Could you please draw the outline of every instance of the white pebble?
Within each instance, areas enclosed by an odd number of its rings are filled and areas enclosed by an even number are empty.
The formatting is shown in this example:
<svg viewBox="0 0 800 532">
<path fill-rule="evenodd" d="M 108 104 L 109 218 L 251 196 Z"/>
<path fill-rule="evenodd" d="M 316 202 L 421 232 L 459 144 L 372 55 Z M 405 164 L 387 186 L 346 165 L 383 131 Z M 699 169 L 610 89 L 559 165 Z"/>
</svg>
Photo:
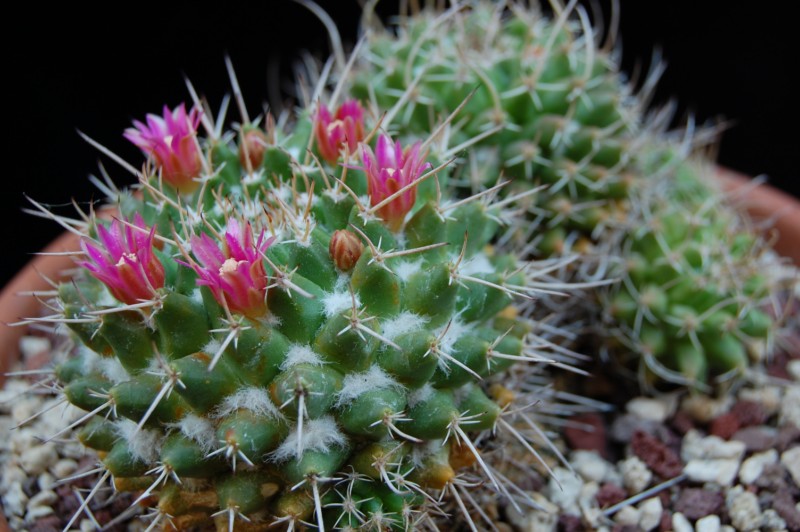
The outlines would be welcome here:
<svg viewBox="0 0 800 532">
<path fill-rule="evenodd" d="M 694 528 L 688 519 L 680 512 L 677 512 L 672 515 L 672 524 L 673 532 L 694 532 Z"/>
<path fill-rule="evenodd" d="M 794 481 L 796 486 L 800 487 L 800 446 L 796 446 L 786 451 L 781 454 L 781 462 L 790 473 Z"/>
<path fill-rule="evenodd" d="M 708 423 L 719 415 L 728 411 L 734 402 L 734 397 L 726 395 L 719 399 L 715 399 L 702 395 L 687 395 L 681 403 L 681 410 L 687 413 L 695 420 L 702 423 Z"/>
<path fill-rule="evenodd" d="M 82 519 L 80 523 L 80 531 L 83 532 L 92 532 L 96 531 L 96 528 L 93 522 L 89 519 Z"/>
<path fill-rule="evenodd" d="M 761 475 L 765 466 L 776 463 L 778 459 L 777 451 L 770 449 L 769 450 L 755 454 L 745 460 L 742 464 L 739 471 L 739 479 L 742 484 L 749 485 L 756 481 Z"/>
<path fill-rule="evenodd" d="M 30 508 L 25 516 L 25 522 L 32 522 L 38 519 L 54 513 L 54 509 L 50 506 L 38 506 Z"/>
<path fill-rule="evenodd" d="M 51 346 L 50 340 L 44 337 L 26 336 L 20 340 L 19 344 L 20 352 L 24 358 L 28 358 L 50 350 Z"/>
<path fill-rule="evenodd" d="M 622 461 L 618 464 L 618 468 L 621 473 L 624 487 L 631 493 L 639 493 L 645 490 L 650 484 L 652 480 L 653 474 L 643 461 L 634 455 Z"/>
<path fill-rule="evenodd" d="M 783 393 L 782 388 L 772 385 L 764 385 L 757 388 L 743 388 L 739 393 L 739 399 L 758 403 L 764 408 L 767 415 L 771 416 L 777 413 L 780 407 Z"/>
<path fill-rule="evenodd" d="M 580 510 L 578 506 L 578 499 L 583 485 L 583 481 L 571 472 L 561 467 L 556 467 L 553 471 L 553 475 L 548 484 L 548 493 L 550 501 L 557 505 L 566 513 L 571 513 L 576 515 L 580 515 Z"/>
<path fill-rule="evenodd" d="M 781 403 L 779 421 L 780 425 L 791 424 L 797 427 L 800 427 L 800 386 L 795 385 L 788 388 Z"/>
<path fill-rule="evenodd" d="M 48 490 L 44 490 L 31 497 L 29 501 L 29 506 L 32 507 L 43 506 L 47 506 L 51 505 L 58 500 L 58 496 L 55 492 Z"/>
<path fill-rule="evenodd" d="M 729 525 L 723 525 L 720 530 L 720 532 L 737 532 L 737 530 L 733 527 Z"/>
<path fill-rule="evenodd" d="M 28 479 L 28 474 L 22 469 L 16 465 L 7 464 L 2 474 L 2 486 L 9 486 L 13 484 L 22 484 Z"/>
<path fill-rule="evenodd" d="M 762 517 L 762 529 L 768 532 L 778 532 L 786 530 L 787 526 L 786 521 L 774 510 L 770 508 L 764 511 Z"/>
<path fill-rule="evenodd" d="M 45 471 L 58 461 L 58 455 L 54 443 L 46 443 L 34 446 L 24 451 L 20 457 L 20 466 L 30 474 L 37 475 Z"/>
<path fill-rule="evenodd" d="M 614 521 L 621 525 L 626 525 L 637 526 L 640 518 L 640 511 L 636 508 L 632 506 L 626 506 L 619 510 L 614 516 Z"/>
<path fill-rule="evenodd" d="M 787 367 L 787 371 L 792 377 L 795 381 L 800 381 L 800 359 L 795 359 L 788 362 Z"/>
<path fill-rule="evenodd" d="M 638 523 L 639 528 L 646 532 L 648 532 L 656 528 L 660 524 L 663 508 L 659 497 L 653 497 L 644 501 L 639 505 L 640 517 Z"/>
<path fill-rule="evenodd" d="M 13 484 L 8 486 L 2 500 L 4 509 L 7 515 L 12 515 L 23 516 L 26 510 L 28 499 L 27 495 L 23 492 L 21 484 Z"/>
<path fill-rule="evenodd" d="M 693 429 L 688 432 L 684 437 L 681 449 L 681 458 L 686 462 L 696 459 L 730 459 L 740 461 L 746 450 L 745 443 L 737 440 L 726 441 L 716 436 L 710 436 L 702 437 L 699 432 Z"/>
<path fill-rule="evenodd" d="M 721 523 L 720 519 L 717 515 L 708 515 L 700 519 L 696 523 L 695 528 L 696 532 L 719 532 L 721 527 Z"/>
<path fill-rule="evenodd" d="M 530 511 L 525 511 L 524 515 L 519 512 L 510 504 L 507 509 L 507 515 L 512 524 L 527 532 L 556 532 L 559 514 L 559 508 L 548 500 L 540 493 L 528 493 L 531 497 L 542 509 L 538 509 Z"/>
<path fill-rule="evenodd" d="M 737 530 L 744 531 L 758 530 L 762 522 L 762 517 L 759 505 L 758 500 L 755 494 L 745 490 L 740 484 L 728 491 L 726 498 L 726 503 L 732 524 Z"/>
<path fill-rule="evenodd" d="M 34 395 L 17 399 L 14 403 L 11 409 L 11 416 L 15 424 L 21 424 L 32 416 L 40 412 L 43 406 L 43 401 Z"/>
<path fill-rule="evenodd" d="M 61 479 L 65 478 L 75 472 L 79 464 L 74 460 L 67 458 L 58 461 L 51 469 L 51 471 L 56 478 Z"/>
<path fill-rule="evenodd" d="M 613 465 L 603 459 L 595 451 L 577 450 L 572 453 L 570 459 L 570 463 L 577 473 L 581 475 L 585 480 L 600 483 L 609 481 L 608 477 L 613 474 Z"/>
<path fill-rule="evenodd" d="M 45 473 L 40 474 L 37 480 L 37 484 L 40 490 L 49 490 L 55 482 L 56 480 L 53 475 L 48 472 L 43 472 Z"/>
<path fill-rule="evenodd" d="M 715 483 L 721 486 L 728 486 L 732 485 L 739 468 L 739 461 L 735 459 L 692 459 L 687 462 L 683 471 L 691 481 L 700 483 L 711 482 Z"/>
<path fill-rule="evenodd" d="M 663 422 L 675 411 L 676 405 L 676 401 L 668 396 L 664 398 L 657 398 L 637 397 L 628 402 L 625 409 L 631 414 L 641 419 L 654 421 L 659 423 Z"/>
</svg>

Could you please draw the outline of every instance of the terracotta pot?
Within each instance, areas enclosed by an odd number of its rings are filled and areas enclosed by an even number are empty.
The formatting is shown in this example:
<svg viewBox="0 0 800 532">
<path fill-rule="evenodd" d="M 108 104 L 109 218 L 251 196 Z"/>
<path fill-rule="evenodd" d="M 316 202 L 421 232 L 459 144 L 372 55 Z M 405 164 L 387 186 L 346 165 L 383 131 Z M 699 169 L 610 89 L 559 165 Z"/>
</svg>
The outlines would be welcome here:
<svg viewBox="0 0 800 532">
<path fill-rule="evenodd" d="M 35 298 L 20 293 L 50 289 L 49 285 L 45 279 L 59 280 L 63 271 L 74 266 L 74 259 L 70 256 L 64 255 L 56 256 L 43 254 L 35 257 L 5 286 L 0 294 L 0 360 L 0 386 L 5 380 L 5 373 L 19 357 L 19 341 L 26 331 L 26 327 L 14 327 L 7 325 L 27 317 L 36 316 L 42 304 Z M 80 249 L 78 236 L 67 231 L 43 249 L 43 253 L 56 253 Z"/>
</svg>

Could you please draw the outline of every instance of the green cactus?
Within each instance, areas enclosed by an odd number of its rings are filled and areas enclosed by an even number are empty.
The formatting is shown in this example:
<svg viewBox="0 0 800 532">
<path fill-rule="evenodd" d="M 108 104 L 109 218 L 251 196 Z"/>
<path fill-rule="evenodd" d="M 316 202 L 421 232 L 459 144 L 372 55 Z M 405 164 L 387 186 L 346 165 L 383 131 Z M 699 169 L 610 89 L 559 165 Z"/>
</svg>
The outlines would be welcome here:
<svg viewBox="0 0 800 532">
<path fill-rule="evenodd" d="M 709 171 L 698 172 L 689 152 L 661 131 L 667 114 L 645 117 L 645 103 L 662 67 L 656 64 L 639 94 L 632 94 L 609 47 L 600 47 L 581 7 L 555 13 L 553 21 L 515 4 L 505 10 L 491 2 L 463 2 L 442 13 L 430 9 L 402 20 L 397 28 L 367 30 L 362 56 L 347 79 L 351 92 L 389 110 L 383 123 L 402 137 L 433 129 L 454 109 L 462 105 L 458 119 L 447 127 L 446 141 L 433 145 L 443 157 L 460 156 L 467 162 L 455 183 L 474 191 L 489 183 L 484 179 L 501 173 L 512 182 L 502 193 L 519 199 L 530 221 L 505 235 L 523 257 L 581 256 L 565 273 L 570 280 L 598 281 L 604 276 L 622 281 L 611 288 L 594 288 L 589 295 L 597 304 L 564 309 L 593 323 L 592 331 L 600 336 L 601 348 L 639 371 L 643 384 L 650 387 L 655 378 L 708 391 L 711 384 L 741 373 L 748 366 L 747 346 L 771 337 L 779 322 L 764 308 L 776 288 L 758 262 L 766 245 L 714 189 Z"/>
<path fill-rule="evenodd" d="M 492 243 L 513 214 L 515 203 L 484 193 L 456 201 L 450 199 L 448 181 L 455 166 L 428 153 L 429 138 L 405 148 L 381 133 L 371 148 L 360 102 L 348 99 L 333 116 L 324 105 L 301 111 L 294 126 L 280 130 L 270 119 L 263 131 L 246 119 L 235 137 L 216 138 L 209 116 L 180 106 L 125 132 L 147 154 L 153 172 L 140 175 L 141 197 L 126 196 L 112 222 L 91 217 L 83 230 L 84 272 L 60 286 L 58 304 L 81 349 L 55 372 L 69 402 L 88 411 L 79 439 L 99 453 L 102 465 L 118 489 L 143 490 L 136 502 L 154 507 L 156 521 L 168 520 L 180 529 L 215 519 L 219 528 L 256 528 L 282 522 L 289 526 L 409 529 L 453 505 L 471 519 L 460 496 L 464 475 L 485 481 L 485 490 L 519 503 L 489 460 L 502 438 L 527 439 L 514 426 L 525 408 L 503 413 L 513 395 L 499 384 L 548 362 L 568 364 L 570 355 L 547 353 L 531 322 L 518 316 L 547 285 L 547 274 Z M 521 407 L 542 391 L 517 392 Z M 202 120 L 210 136 L 199 139 L 196 130 Z M 509 369 L 517 362 L 531 362 L 530 370 Z M 497 431 L 497 441 L 476 438 Z"/>
</svg>

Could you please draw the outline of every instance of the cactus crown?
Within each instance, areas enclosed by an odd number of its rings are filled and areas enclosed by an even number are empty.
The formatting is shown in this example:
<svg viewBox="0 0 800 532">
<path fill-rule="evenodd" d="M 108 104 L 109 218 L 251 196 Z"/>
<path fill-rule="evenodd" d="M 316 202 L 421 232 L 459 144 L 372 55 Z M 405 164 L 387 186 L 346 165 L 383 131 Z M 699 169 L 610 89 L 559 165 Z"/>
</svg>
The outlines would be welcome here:
<svg viewBox="0 0 800 532">
<path fill-rule="evenodd" d="M 117 213 L 110 221 L 91 216 L 83 228 L 84 271 L 58 289 L 64 320 L 81 343 L 76 355 L 56 369 L 68 401 L 88 411 L 79 438 L 100 453 L 102 465 L 118 489 L 144 490 L 136 501 L 153 504 L 157 518 L 183 527 L 215 516 L 221 527 L 247 523 L 313 523 L 317 527 L 408 529 L 455 504 L 465 512 L 461 485 L 482 478 L 488 491 L 517 503 L 526 497 L 515 494 L 490 458 L 504 436 L 488 442 L 480 434 L 496 431 L 533 447 L 515 427 L 518 419 L 536 427 L 524 408 L 509 409 L 512 402 L 528 405 L 542 392 L 535 386 L 514 396 L 502 382 L 525 378 L 545 362 L 567 366 L 573 356 L 569 351 L 548 353 L 557 328 L 539 329 L 525 317 L 534 295 L 547 292 L 548 274 L 562 262 L 526 263 L 496 243 L 515 213 L 515 199 L 498 200 L 499 186 L 457 200 L 447 184 L 457 164 L 441 157 L 433 136 L 404 144 L 379 131 L 358 100 L 348 100 L 333 113 L 321 104 L 301 110 L 293 124 L 278 126 L 269 116 L 263 129 L 247 120 L 231 134 L 219 135 L 209 113 L 181 106 L 137 125 L 125 135 L 143 149 L 151 165 L 139 174 L 139 192 L 120 194 Z"/>
</svg>

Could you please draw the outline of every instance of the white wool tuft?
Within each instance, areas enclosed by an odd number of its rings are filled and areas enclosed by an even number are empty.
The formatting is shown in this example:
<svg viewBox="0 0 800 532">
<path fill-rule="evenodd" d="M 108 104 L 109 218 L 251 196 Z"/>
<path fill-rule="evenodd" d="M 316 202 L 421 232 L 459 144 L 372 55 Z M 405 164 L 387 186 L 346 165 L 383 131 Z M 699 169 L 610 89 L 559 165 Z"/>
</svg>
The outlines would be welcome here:
<svg viewBox="0 0 800 532">
<path fill-rule="evenodd" d="M 99 368 L 102 358 L 99 354 L 93 351 L 86 346 L 80 345 L 78 349 L 81 359 L 82 372 L 85 374 L 90 374 L 99 370 Z"/>
<path fill-rule="evenodd" d="M 116 384 L 122 382 L 126 382 L 132 378 L 116 357 L 103 357 L 98 361 L 97 366 L 101 373 L 105 376 L 112 382 Z"/>
<path fill-rule="evenodd" d="M 410 459 L 414 467 L 423 467 L 426 458 L 440 451 L 442 446 L 445 443 L 441 440 L 429 440 L 411 447 Z"/>
<path fill-rule="evenodd" d="M 344 379 L 341 391 L 337 395 L 336 407 L 346 406 L 362 394 L 370 391 L 388 389 L 393 388 L 397 389 L 403 387 L 397 381 L 385 372 L 378 365 L 374 365 L 366 371 L 361 373 L 348 374 Z"/>
<path fill-rule="evenodd" d="M 332 416 L 325 416 L 320 418 L 308 420 L 304 423 L 301 444 L 298 450 L 297 431 L 292 431 L 289 435 L 272 455 L 273 459 L 279 462 L 294 458 L 301 458 L 306 450 L 322 452 L 328 452 L 333 447 L 343 447 L 347 441 L 345 435 L 341 432 Z"/>
<path fill-rule="evenodd" d="M 280 369 L 284 371 L 291 367 L 302 363 L 306 363 L 318 366 L 325 364 L 322 358 L 307 345 L 293 344 L 290 348 L 283 363 L 281 364 Z"/>
<path fill-rule="evenodd" d="M 399 279 L 403 282 L 407 282 L 411 276 L 421 270 L 422 260 L 421 259 L 414 261 L 403 261 L 393 265 L 392 269 Z"/>
<path fill-rule="evenodd" d="M 439 343 L 439 348 L 446 353 L 450 354 L 456 341 L 470 331 L 469 328 L 466 324 L 454 318 L 451 322 L 446 334 L 441 339 Z M 447 327 L 446 325 L 433 332 L 439 338 Z"/>
<path fill-rule="evenodd" d="M 432 395 L 434 391 L 433 386 L 429 383 L 425 383 L 422 387 L 411 391 L 408 395 L 407 399 L 408 407 L 412 408 L 421 402 L 428 400 Z"/>
<path fill-rule="evenodd" d="M 418 315 L 407 311 L 405 311 L 390 319 L 385 320 L 381 325 L 382 331 L 382 335 L 389 340 L 394 341 L 398 337 L 403 334 L 420 330 L 427 323 L 428 319 Z"/>
<path fill-rule="evenodd" d="M 256 387 L 246 387 L 239 390 L 235 393 L 226 397 L 215 411 L 213 416 L 218 417 L 226 416 L 240 409 L 245 409 L 250 411 L 257 415 L 273 418 L 278 418 L 282 417 L 277 408 L 272 402 L 267 389 Z"/>
<path fill-rule="evenodd" d="M 137 424 L 131 420 L 123 419 L 114 422 L 116 431 L 121 438 L 127 441 L 128 447 L 133 457 L 143 462 L 152 463 L 158 459 L 163 441 L 162 434 L 154 430 L 143 428 L 137 430 Z"/>
<path fill-rule="evenodd" d="M 192 414 L 188 414 L 179 421 L 168 425 L 178 429 L 183 435 L 197 443 L 205 453 L 212 451 L 218 444 L 215 431 L 213 424 L 208 419 Z"/>
<path fill-rule="evenodd" d="M 210 355 L 216 354 L 222 345 L 222 342 L 216 339 L 212 339 L 200 350 L 207 354 L 212 354 Z"/>
<path fill-rule="evenodd" d="M 352 308 L 353 299 L 349 291 L 335 291 L 332 293 L 328 293 L 322 298 L 323 310 L 325 317 L 329 319 L 334 316 L 338 315 Z M 357 294 L 355 297 L 356 309 L 362 306 Z"/>
<path fill-rule="evenodd" d="M 492 265 L 487 256 L 483 253 L 478 253 L 468 260 L 462 262 L 459 268 L 459 273 L 472 276 L 479 274 L 484 274 L 495 273 L 496 269 Z"/>
</svg>

